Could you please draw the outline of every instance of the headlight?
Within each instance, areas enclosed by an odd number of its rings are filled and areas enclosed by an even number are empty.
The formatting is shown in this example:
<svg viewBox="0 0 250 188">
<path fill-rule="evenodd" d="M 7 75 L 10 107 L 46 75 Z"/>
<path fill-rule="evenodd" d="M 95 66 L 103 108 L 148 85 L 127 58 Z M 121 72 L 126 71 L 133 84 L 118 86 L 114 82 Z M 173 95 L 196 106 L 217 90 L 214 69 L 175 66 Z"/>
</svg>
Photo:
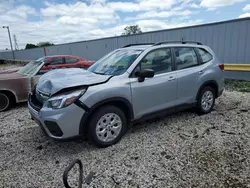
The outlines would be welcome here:
<svg viewBox="0 0 250 188">
<path fill-rule="evenodd" d="M 45 104 L 48 108 L 58 109 L 66 107 L 72 104 L 73 103 L 79 98 L 86 92 L 86 89 L 82 89 L 84 90 L 78 90 L 72 93 L 64 94 L 59 95 L 51 98 L 49 99 L 48 100 Z"/>
</svg>

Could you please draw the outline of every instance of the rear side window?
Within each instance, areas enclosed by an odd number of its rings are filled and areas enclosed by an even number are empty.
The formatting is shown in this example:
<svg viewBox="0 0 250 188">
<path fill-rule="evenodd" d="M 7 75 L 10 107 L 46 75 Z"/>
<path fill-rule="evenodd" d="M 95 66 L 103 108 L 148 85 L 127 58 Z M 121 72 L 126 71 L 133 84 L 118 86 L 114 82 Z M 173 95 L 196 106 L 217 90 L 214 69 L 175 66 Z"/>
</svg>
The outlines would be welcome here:
<svg viewBox="0 0 250 188">
<path fill-rule="evenodd" d="M 195 50 L 193 48 L 185 47 L 179 47 L 174 49 L 175 53 L 175 60 L 177 68 L 177 70 L 179 70 L 196 66 L 198 65 L 198 59 L 196 55 Z"/>
<path fill-rule="evenodd" d="M 63 64 L 63 58 L 61 57 L 56 57 L 58 58 L 52 58 L 49 62 L 48 61 L 49 65 L 54 65 Z"/>
<path fill-rule="evenodd" d="M 212 55 L 204 49 L 198 48 L 197 50 L 201 58 L 201 62 L 202 64 L 207 62 L 211 60 L 212 59 Z"/>
<path fill-rule="evenodd" d="M 66 64 L 72 64 L 78 62 L 78 59 L 77 58 L 65 57 L 65 60 Z"/>
</svg>

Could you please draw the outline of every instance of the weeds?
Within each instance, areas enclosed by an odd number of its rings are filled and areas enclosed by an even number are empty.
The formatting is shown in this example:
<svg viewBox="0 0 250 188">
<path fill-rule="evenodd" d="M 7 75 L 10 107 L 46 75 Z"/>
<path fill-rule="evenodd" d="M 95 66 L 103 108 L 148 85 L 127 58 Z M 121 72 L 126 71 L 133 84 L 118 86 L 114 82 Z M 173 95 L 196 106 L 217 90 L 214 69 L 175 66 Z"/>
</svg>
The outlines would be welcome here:
<svg viewBox="0 0 250 188">
<path fill-rule="evenodd" d="M 237 80 L 226 79 L 225 82 L 225 88 L 230 91 L 230 90 L 233 91 L 246 92 L 250 92 L 250 83 L 249 81 L 245 81 Z"/>
</svg>

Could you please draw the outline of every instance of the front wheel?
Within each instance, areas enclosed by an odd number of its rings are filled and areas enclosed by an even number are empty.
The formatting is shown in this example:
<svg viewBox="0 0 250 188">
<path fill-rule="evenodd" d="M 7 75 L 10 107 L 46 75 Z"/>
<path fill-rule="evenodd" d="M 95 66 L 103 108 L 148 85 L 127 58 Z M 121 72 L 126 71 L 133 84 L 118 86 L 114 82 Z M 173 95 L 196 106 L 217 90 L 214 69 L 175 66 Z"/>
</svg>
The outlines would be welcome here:
<svg viewBox="0 0 250 188">
<path fill-rule="evenodd" d="M 90 140 L 96 145 L 99 147 L 107 147 L 116 144 L 122 137 L 126 131 L 127 127 L 127 119 L 123 111 L 115 106 L 111 105 L 107 105 L 107 106 L 100 107 L 92 116 L 89 123 L 89 130 L 88 134 L 89 140 Z"/>
<path fill-rule="evenodd" d="M 9 96 L 10 95 L 8 95 L 4 92 L 0 92 L 0 112 L 8 110 L 12 105 L 12 102 Z"/>
<path fill-rule="evenodd" d="M 197 108 L 196 106 L 198 114 L 202 115 L 205 114 L 210 113 L 212 110 L 214 106 L 215 102 L 215 91 L 212 87 L 209 86 L 205 87 L 201 90 L 201 91 L 198 96 L 197 103 Z"/>
</svg>

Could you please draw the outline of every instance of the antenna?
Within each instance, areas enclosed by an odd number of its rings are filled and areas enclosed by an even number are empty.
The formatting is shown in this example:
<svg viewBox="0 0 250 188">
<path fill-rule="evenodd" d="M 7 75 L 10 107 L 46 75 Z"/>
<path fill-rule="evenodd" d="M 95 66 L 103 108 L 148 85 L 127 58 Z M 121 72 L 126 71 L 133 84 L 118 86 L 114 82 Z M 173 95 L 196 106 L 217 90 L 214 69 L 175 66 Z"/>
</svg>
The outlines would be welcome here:
<svg viewBox="0 0 250 188">
<path fill-rule="evenodd" d="M 19 47 L 18 47 L 16 35 L 13 35 L 14 40 L 15 50 L 19 50 Z"/>
</svg>

